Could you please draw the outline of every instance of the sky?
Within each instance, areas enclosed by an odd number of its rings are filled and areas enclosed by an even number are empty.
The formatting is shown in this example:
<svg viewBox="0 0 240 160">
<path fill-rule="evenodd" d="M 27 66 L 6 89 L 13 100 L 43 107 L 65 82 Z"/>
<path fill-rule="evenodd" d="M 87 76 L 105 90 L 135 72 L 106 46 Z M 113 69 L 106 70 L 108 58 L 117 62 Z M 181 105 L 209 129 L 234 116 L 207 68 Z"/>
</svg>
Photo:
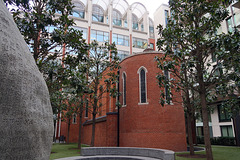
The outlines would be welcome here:
<svg viewBox="0 0 240 160">
<path fill-rule="evenodd" d="M 164 4 L 168 4 L 168 1 L 170 0 L 126 0 L 129 4 L 130 5 L 135 2 L 139 2 L 143 4 L 147 9 L 149 12 L 149 18 L 150 16 L 153 20 L 153 15 L 156 10 L 160 5 L 164 3 Z"/>
</svg>

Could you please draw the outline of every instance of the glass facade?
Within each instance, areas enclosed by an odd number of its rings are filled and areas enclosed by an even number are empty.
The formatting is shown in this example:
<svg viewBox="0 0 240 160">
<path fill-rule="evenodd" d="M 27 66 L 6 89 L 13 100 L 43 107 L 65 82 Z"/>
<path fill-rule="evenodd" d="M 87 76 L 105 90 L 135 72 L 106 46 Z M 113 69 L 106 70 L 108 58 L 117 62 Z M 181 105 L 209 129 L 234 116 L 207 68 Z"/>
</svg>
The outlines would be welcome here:
<svg viewBox="0 0 240 160">
<path fill-rule="evenodd" d="M 118 56 L 120 60 L 120 61 L 127 57 L 128 55 L 129 57 L 129 52 L 128 51 L 124 51 L 118 50 Z"/>
<path fill-rule="evenodd" d="M 148 45 L 147 40 L 137 38 L 133 38 L 133 47 L 137 48 L 146 49 Z"/>
<path fill-rule="evenodd" d="M 83 4 L 79 2 L 80 3 L 74 3 L 74 6 L 73 11 L 71 15 L 71 16 L 79 18 L 84 18 L 85 14 L 85 9 L 84 4 Z"/>
<path fill-rule="evenodd" d="M 85 28 L 83 28 L 75 26 L 73 28 L 82 32 L 83 36 L 82 34 L 83 39 L 85 39 L 86 41 L 87 37 L 87 29 Z"/>
<path fill-rule="evenodd" d="M 92 20 L 98 22 L 104 22 L 104 13 L 103 9 L 99 6 L 97 5 L 93 5 L 92 10 L 93 8 L 92 15 Z"/>
<path fill-rule="evenodd" d="M 138 30 L 138 19 L 136 15 L 132 14 L 132 29 Z"/>
<path fill-rule="evenodd" d="M 118 34 L 114 34 L 112 35 L 113 39 L 112 41 L 117 45 L 128 46 L 129 46 L 129 36 L 122 35 Z"/>
<path fill-rule="evenodd" d="M 125 18 L 124 23 L 124 27 L 127 28 L 128 28 L 127 18 L 126 20 Z"/>
<path fill-rule="evenodd" d="M 92 41 L 95 40 L 99 42 L 108 42 L 109 40 L 109 33 L 107 32 L 99 31 L 95 30 L 91 30 L 91 39 Z"/>
<path fill-rule="evenodd" d="M 152 20 L 150 18 L 149 21 L 149 33 L 151 38 L 154 38 L 154 24 Z"/>
<path fill-rule="evenodd" d="M 120 26 L 122 26 L 122 16 L 120 12 L 116 10 L 113 10 L 113 25 Z"/>
<path fill-rule="evenodd" d="M 84 18 L 85 14 L 85 12 L 83 11 L 73 11 L 71 15 L 69 15 L 75 17 L 80 18 Z"/>
</svg>

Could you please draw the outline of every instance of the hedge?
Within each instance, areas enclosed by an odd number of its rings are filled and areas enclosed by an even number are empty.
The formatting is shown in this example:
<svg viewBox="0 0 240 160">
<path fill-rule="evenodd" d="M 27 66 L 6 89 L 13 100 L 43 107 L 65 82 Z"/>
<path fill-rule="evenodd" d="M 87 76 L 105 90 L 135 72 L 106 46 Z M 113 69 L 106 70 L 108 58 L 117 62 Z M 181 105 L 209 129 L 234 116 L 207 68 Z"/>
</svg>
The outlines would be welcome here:
<svg viewBox="0 0 240 160">
<path fill-rule="evenodd" d="M 233 137 L 212 137 L 214 138 L 210 138 L 211 144 L 214 145 L 223 145 L 230 146 L 234 146 L 236 145 L 235 138 Z M 197 143 L 200 144 L 204 144 L 204 137 L 199 137 L 198 135 L 197 139 Z"/>
</svg>

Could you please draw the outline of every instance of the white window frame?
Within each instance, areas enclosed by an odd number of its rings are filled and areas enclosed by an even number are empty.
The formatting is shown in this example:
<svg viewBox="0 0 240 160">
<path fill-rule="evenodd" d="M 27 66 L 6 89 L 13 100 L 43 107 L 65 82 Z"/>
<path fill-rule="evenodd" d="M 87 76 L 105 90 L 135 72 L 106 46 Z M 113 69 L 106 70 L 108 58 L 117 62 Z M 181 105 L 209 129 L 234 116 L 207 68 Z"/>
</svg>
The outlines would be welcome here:
<svg viewBox="0 0 240 160">
<path fill-rule="evenodd" d="M 150 103 L 148 103 L 147 92 L 147 71 L 148 73 L 147 69 L 143 66 L 142 66 L 138 69 L 137 74 L 139 74 L 139 101 L 138 105 L 145 105 Z M 145 88 L 146 98 L 146 102 L 144 103 L 141 102 L 141 76 L 140 71 L 143 69 L 145 72 Z"/>
</svg>

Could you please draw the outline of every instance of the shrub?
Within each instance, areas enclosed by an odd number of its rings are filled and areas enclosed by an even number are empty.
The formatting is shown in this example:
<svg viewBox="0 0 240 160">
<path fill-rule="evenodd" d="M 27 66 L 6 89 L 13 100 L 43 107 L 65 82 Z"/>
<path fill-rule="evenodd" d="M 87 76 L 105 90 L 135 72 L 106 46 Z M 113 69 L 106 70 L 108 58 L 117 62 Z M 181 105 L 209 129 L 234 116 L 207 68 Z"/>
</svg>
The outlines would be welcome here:
<svg viewBox="0 0 240 160">
<path fill-rule="evenodd" d="M 214 145 L 223 145 L 230 146 L 234 146 L 236 145 L 235 138 L 233 137 L 214 137 L 209 140 L 211 140 L 211 144 Z M 199 137 L 198 135 L 197 139 L 197 143 L 200 144 L 204 144 L 204 137 Z"/>
</svg>

